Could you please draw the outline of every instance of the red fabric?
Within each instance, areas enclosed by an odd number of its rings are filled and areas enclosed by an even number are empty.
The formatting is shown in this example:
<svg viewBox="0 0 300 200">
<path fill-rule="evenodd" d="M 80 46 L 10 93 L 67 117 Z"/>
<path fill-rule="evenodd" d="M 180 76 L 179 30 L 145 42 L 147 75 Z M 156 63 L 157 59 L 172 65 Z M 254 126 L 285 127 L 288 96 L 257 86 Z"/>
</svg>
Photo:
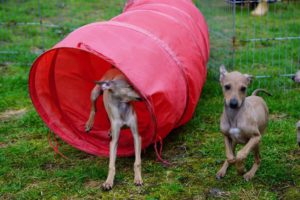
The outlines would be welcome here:
<svg viewBox="0 0 300 200">
<path fill-rule="evenodd" d="M 38 113 L 52 131 L 69 144 L 83 151 L 100 156 L 108 156 L 110 138 L 108 134 L 110 124 L 103 105 L 103 101 L 100 97 L 97 104 L 98 110 L 92 131 L 88 134 L 84 132 L 84 125 L 88 118 L 90 109 L 90 93 L 95 80 L 99 80 L 106 71 L 113 66 L 121 70 L 145 100 L 134 104 L 137 111 L 139 132 L 142 138 L 142 149 L 155 142 L 166 137 L 172 129 L 185 124 L 192 116 L 200 96 L 202 88 L 206 79 L 206 65 L 209 55 L 209 42 L 208 29 L 204 18 L 190 0 L 131 0 L 126 6 L 123 13 L 109 21 L 89 24 L 74 31 L 50 50 L 41 55 L 33 64 L 29 79 L 29 88 L 32 101 Z M 117 156 L 129 156 L 134 154 L 134 145 L 130 130 L 121 130 Z"/>
</svg>

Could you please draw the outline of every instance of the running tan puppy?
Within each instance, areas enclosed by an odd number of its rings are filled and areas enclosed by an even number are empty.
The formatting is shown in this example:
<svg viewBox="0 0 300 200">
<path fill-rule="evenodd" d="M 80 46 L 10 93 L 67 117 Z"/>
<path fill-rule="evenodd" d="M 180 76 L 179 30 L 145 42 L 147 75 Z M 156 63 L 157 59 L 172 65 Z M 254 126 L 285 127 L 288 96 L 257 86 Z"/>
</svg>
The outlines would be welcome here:
<svg viewBox="0 0 300 200">
<path fill-rule="evenodd" d="M 236 71 L 228 73 L 223 65 L 220 68 L 220 82 L 223 89 L 224 99 L 224 110 L 221 119 L 221 131 L 224 136 L 226 155 L 226 159 L 222 167 L 215 177 L 219 179 L 225 176 L 227 169 L 230 164 L 235 164 L 239 174 L 244 174 L 244 179 L 248 181 L 254 176 L 260 164 L 259 142 L 268 122 L 268 107 L 262 98 L 255 95 L 260 91 L 267 92 L 259 89 L 254 91 L 252 95 L 248 97 L 246 97 L 247 88 L 251 81 L 251 76 L 246 74 L 242 74 Z M 255 161 L 251 169 L 245 174 L 245 160 L 250 152 L 250 151 L 254 151 Z M 236 144 L 245 144 L 245 146 L 235 155 L 235 148 Z"/>
<path fill-rule="evenodd" d="M 96 82 L 96 85 L 93 89 L 91 93 L 91 110 L 90 115 L 85 127 L 85 131 L 88 132 L 90 131 L 93 125 L 96 111 L 96 101 L 99 95 L 103 94 L 103 102 L 111 124 L 111 138 L 110 147 L 109 170 L 107 179 L 102 186 L 104 190 L 108 190 L 112 189 L 114 181 L 115 173 L 115 165 L 118 141 L 121 128 L 130 128 L 133 135 L 134 141 L 135 154 L 134 173 L 134 183 L 137 185 L 142 185 L 143 183 L 141 173 L 141 139 L 138 132 L 137 121 L 137 117 L 134 109 L 132 105 L 132 101 L 140 101 L 141 99 L 137 93 L 129 84 L 127 80 L 123 74 L 117 69 L 113 68 L 105 73 L 101 80 Z"/>
</svg>

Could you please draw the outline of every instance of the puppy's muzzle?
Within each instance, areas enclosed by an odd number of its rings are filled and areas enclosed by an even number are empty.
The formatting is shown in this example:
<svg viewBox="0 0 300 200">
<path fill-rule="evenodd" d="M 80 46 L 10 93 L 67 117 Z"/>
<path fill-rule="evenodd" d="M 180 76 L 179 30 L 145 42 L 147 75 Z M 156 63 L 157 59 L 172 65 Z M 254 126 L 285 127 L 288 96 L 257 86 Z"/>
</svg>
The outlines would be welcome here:
<svg viewBox="0 0 300 200">
<path fill-rule="evenodd" d="M 235 98 L 234 98 L 230 100 L 229 104 L 230 108 L 235 109 L 238 107 L 238 100 Z"/>
<path fill-rule="evenodd" d="M 297 77 L 295 75 L 290 78 L 294 81 L 295 81 L 295 77 Z"/>
</svg>

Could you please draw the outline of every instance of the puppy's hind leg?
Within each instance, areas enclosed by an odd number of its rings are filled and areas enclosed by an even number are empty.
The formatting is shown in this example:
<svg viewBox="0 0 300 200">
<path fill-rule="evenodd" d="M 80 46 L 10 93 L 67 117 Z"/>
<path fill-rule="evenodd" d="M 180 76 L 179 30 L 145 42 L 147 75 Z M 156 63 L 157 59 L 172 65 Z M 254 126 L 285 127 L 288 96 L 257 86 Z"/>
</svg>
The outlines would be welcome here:
<svg viewBox="0 0 300 200">
<path fill-rule="evenodd" d="M 245 160 L 247 157 L 250 151 L 254 149 L 257 145 L 258 147 L 261 138 L 260 134 L 257 136 L 255 136 L 251 138 L 248 142 L 237 154 L 236 158 L 236 162 L 235 162 L 238 173 L 241 175 L 245 173 Z"/>
<path fill-rule="evenodd" d="M 134 172 L 134 181 L 135 185 L 140 186 L 144 183 L 143 182 L 141 172 L 141 138 L 138 132 L 138 130 L 136 117 L 135 115 L 130 126 L 131 130 L 134 140 L 135 155 Z"/>
<path fill-rule="evenodd" d="M 258 146 L 253 149 L 255 160 L 253 165 L 251 169 L 243 176 L 246 181 L 247 181 L 251 180 L 254 176 L 260 165 L 261 160 L 260 155 L 259 145 L 256 145 Z"/>
<path fill-rule="evenodd" d="M 235 145 L 237 145 L 233 142 L 234 141 L 227 136 L 224 136 L 225 147 L 226 155 L 227 160 L 229 164 L 231 164 L 235 162 L 235 154 L 234 156 L 235 149 Z"/>
<path fill-rule="evenodd" d="M 223 166 L 221 168 L 217 173 L 216 175 L 216 179 L 220 180 L 222 178 L 226 175 L 227 170 L 229 166 L 229 164 L 227 160 L 227 158 L 224 162 Z"/>
<path fill-rule="evenodd" d="M 110 144 L 110 151 L 109 166 L 109 170 L 107 180 L 103 183 L 102 187 L 104 190 L 108 190 L 112 189 L 114 181 L 115 173 L 115 165 L 116 157 L 118 142 L 120 131 L 121 125 L 118 123 L 112 123 L 111 131 L 112 135 L 112 138 Z"/>
<path fill-rule="evenodd" d="M 91 109 L 90 113 L 89 118 L 85 125 L 85 132 L 89 132 L 91 129 L 93 125 L 96 111 L 96 102 L 99 96 L 102 92 L 102 90 L 100 86 L 98 85 L 96 85 L 93 89 L 91 93 L 91 98 L 90 96 L 91 104 Z"/>
</svg>

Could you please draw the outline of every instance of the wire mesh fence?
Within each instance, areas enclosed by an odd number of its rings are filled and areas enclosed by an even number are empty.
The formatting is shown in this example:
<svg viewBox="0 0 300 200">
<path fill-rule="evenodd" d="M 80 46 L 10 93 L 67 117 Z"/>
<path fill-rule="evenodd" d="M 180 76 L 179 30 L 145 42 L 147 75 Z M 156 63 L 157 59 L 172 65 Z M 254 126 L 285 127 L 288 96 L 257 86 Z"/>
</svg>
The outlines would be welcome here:
<svg viewBox="0 0 300 200">
<path fill-rule="evenodd" d="M 255 9 L 266 9 L 256 5 L 256 3 L 252 1 L 245 1 L 245 3 L 239 5 L 235 4 L 235 31 L 235 37 L 236 39 L 233 45 L 235 52 L 234 67 L 239 70 L 251 73 L 257 78 L 256 85 L 258 87 L 268 87 L 272 89 L 276 89 L 280 88 L 285 89 L 290 89 L 296 86 L 291 79 L 292 75 L 300 68 L 300 18 L 298 17 L 300 13 L 300 1 L 274 1 L 268 4 L 268 13 L 263 16 L 253 16 Z"/>
<path fill-rule="evenodd" d="M 194 1 L 197 6 L 201 11 L 205 17 L 207 21 L 209 29 L 210 37 L 210 60 L 208 64 L 210 71 L 209 71 L 214 77 L 218 77 L 219 73 L 219 67 L 222 63 L 232 69 L 234 58 L 234 54 L 235 52 L 233 46 L 233 42 L 235 33 L 234 18 L 235 17 L 234 12 L 235 12 L 233 4 L 229 4 L 224 0 L 197 0 Z"/>
<path fill-rule="evenodd" d="M 79 27 L 91 22 L 107 20 L 121 12 L 125 2 L 125 0 L 98 0 L 88 1 L 56 0 L 52 1 L 32 0 L 25 1 L 21 0 L 0 0 L 0 66 L 4 67 L 11 66 L 30 66 L 36 57 L 46 50 L 50 48 L 58 42 L 70 32 Z"/>
<path fill-rule="evenodd" d="M 218 68 L 223 62 L 228 68 L 251 74 L 255 77 L 252 87 L 264 87 L 273 90 L 281 89 L 285 90 L 297 87 L 297 85 L 290 79 L 300 67 L 300 1 L 290 1 L 269 0 L 267 3 L 268 12 L 262 16 L 254 16 L 254 10 L 264 9 L 258 6 L 259 0 L 235 0 L 217 1 L 219 0 L 203 1 L 197 1 L 198 6 L 202 11 L 206 17 L 210 28 L 211 44 L 211 59 L 209 65 L 211 71 L 217 79 L 218 75 Z"/>
<path fill-rule="evenodd" d="M 296 86 L 290 78 L 300 67 L 300 1 L 282 0 L 268 0 L 268 13 L 263 16 L 252 16 L 252 11 L 257 7 L 258 1 L 252 0 L 193 0 L 206 18 L 209 26 L 211 45 L 211 55 L 209 65 L 209 71 L 217 80 L 219 65 L 224 64 L 230 69 L 234 69 L 256 76 L 253 87 L 258 87 L 290 89 Z M 50 48 L 70 32 L 75 29 L 85 24 L 97 21 L 107 20 L 121 12 L 126 0 L 103 0 L 83 1 L 61 0 L 52 1 L 32 0 L 27 1 L 17 0 L 0 0 L 0 67 L 17 66 L 30 66 L 34 59 L 45 50 Z M 106 8 L 106 12 L 100 11 Z"/>
</svg>

